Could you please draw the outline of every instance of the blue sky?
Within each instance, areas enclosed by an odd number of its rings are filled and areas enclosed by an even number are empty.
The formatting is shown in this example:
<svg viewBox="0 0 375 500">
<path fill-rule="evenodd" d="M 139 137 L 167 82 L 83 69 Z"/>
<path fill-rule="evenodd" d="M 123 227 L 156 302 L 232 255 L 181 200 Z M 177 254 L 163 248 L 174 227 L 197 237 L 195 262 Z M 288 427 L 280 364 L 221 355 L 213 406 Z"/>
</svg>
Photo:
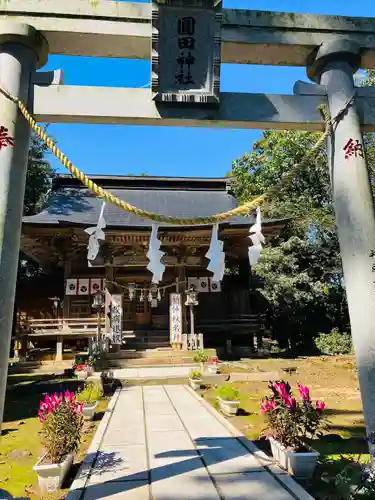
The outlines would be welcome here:
<svg viewBox="0 0 375 500">
<path fill-rule="evenodd" d="M 172 176 L 195 176 L 212 177 L 223 176 L 231 167 L 232 161 L 247 151 L 251 151 L 253 141 L 260 136 L 261 131 L 159 127 L 113 125 L 51 124 L 50 130 L 60 147 L 78 167 L 88 174 L 100 174 L 117 175 L 145 173 L 149 175 Z M 140 87 L 148 84 L 150 80 L 150 65 L 148 61 L 140 61 L 121 59 L 106 59 L 60 56 L 50 56 L 48 64 L 44 69 L 63 69 L 65 74 L 65 84 L 128 87 Z M 290 94 L 295 80 L 306 79 L 305 68 L 238 65 L 222 65 L 221 91 L 280 93 Z M 348 0 L 316 0 L 312 2 L 297 0 L 224 0 L 224 7 L 229 8 L 246 8 L 265 10 L 353 16 L 375 17 L 375 0 L 355 2 Z M 59 172 L 66 172 L 56 159 L 52 159 L 52 163 Z"/>
</svg>

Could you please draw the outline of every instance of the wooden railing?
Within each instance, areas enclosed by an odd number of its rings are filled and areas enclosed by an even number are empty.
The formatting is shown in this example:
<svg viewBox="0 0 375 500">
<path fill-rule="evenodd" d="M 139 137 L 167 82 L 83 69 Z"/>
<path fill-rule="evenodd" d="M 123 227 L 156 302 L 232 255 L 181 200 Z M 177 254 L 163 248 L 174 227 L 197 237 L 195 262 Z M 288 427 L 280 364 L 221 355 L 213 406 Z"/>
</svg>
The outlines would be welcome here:
<svg viewBox="0 0 375 500">
<path fill-rule="evenodd" d="M 95 317 L 91 317 L 87 318 L 63 318 L 41 319 L 30 319 L 22 321 L 17 325 L 17 333 L 30 335 L 51 334 L 59 333 L 62 334 L 78 334 L 96 332 L 98 325 L 98 319 Z M 105 320 L 102 316 L 101 321 L 101 327 L 103 328 L 105 324 Z"/>
</svg>

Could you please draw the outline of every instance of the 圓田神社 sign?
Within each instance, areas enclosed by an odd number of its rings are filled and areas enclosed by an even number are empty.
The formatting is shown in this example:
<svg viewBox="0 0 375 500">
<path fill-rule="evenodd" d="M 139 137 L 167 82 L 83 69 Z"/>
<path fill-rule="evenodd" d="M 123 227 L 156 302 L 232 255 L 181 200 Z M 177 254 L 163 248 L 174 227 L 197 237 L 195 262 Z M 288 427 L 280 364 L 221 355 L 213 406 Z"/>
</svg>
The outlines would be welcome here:
<svg viewBox="0 0 375 500">
<path fill-rule="evenodd" d="M 221 0 L 153 0 L 152 9 L 152 89 L 154 101 L 162 102 L 212 104 L 219 103 L 220 81 L 221 27 Z"/>
<path fill-rule="evenodd" d="M 181 294 L 177 293 L 172 293 L 169 295 L 170 299 L 170 340 L 171 344 L 182 343 L 183 324 L 182 317 L 182 299 Z"/>
</svg>

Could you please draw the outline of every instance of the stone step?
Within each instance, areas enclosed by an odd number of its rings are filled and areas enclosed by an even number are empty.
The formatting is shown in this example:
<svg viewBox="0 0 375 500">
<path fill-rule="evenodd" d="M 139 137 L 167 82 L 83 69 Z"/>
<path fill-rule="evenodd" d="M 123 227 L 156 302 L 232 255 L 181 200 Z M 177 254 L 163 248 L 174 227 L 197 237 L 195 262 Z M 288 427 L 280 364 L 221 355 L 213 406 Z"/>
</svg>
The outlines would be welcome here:
<svg viewBox="0 0 375 500">
<path fill-rule="evenodd" d="M 144 367 L 169 366 L 179 366 L 192 365 L 193 363 L 190 357 L 184 360 L 176 360 L 172 358 L 140 358 L 138 359 L 127 359 L 109 360 L 103 361 L 103 369 L 108 368 L 115 368 Z"/>
</svg>

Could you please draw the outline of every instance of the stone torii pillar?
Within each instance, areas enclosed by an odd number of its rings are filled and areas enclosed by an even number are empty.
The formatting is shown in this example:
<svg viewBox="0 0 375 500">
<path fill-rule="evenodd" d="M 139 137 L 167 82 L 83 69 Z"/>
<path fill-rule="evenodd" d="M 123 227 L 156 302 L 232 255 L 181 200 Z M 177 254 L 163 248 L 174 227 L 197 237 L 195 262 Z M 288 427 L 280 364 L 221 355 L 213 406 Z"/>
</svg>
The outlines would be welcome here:
<svg viewBox="0 0 375 500">
<path fill-rule="evenodd" d="M 23 206 L 30 134 L 29 125 L 19 111 L 17 105 L 0 93 L 0 435 L 4 408 L 9 355 L 18 264 Z M 48 57 L 48 44 L 42 35 L 29 25 L 7 21 L 0 21 L 0 84 L 14 96 L 28 103 L 30 95 L 31 82 L 36 68 L 43 66 L 46 62 Z"/>
<path fill-rule="evenodd" d="M 328 145 L 328 157 L 334 206 L 350 317 L 352 335 L 355 352 L 365 421 L 368 432 L 375 432 L 375 215 L 373 199 L 366 162 L 359 119 L 356 108 L 353 75 L 359 67 L 360 59 L 360 48 L 354 43 L 348 40 L 335 40 L 321 46 L 317 52 L 314 60 L 308 70 L 308 76 L 324 87 L 327 95 L 333 127 L 333 132 Z"/>
</svg>

